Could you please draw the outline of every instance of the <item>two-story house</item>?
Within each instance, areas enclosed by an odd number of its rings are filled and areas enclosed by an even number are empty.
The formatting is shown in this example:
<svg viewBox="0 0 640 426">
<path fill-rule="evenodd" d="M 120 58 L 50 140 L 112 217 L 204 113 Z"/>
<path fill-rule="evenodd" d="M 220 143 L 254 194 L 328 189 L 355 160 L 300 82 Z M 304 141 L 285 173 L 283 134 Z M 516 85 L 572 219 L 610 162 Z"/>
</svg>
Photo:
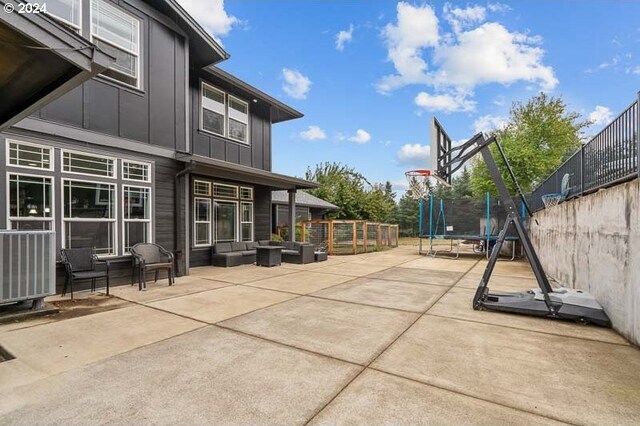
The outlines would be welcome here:
<svg viewBox="0 0 640 426">
<path fill-rule="evenodd" d="M 0 197 L 7 201 L 0 211 L 0 223 L 11 229 L 55 229 L 58 248 L 95 247 L 101 256 L 122 257 L 121 275 L 126 276 L 131 266 L 126 261 L 131 246 L 139 242 L 155 242 L 177 253 L 178 274 L 188 274 L 189 266 L 210 265 L 211 246 L 217 242 L 268 239 L 272 228 L 271 190 L 288 190 L 290 204 L 295 208 L 295 190 L 314 187 L 311 182 L 271 172 L 272 124 L 301 117 L 299 112 L 214 66 L 230 56 L 173 0 L 47 0 L 48 13 L 115 59 L 109 68 L 0 134 L 5 149 L 0 150 Z"/>
</svg>

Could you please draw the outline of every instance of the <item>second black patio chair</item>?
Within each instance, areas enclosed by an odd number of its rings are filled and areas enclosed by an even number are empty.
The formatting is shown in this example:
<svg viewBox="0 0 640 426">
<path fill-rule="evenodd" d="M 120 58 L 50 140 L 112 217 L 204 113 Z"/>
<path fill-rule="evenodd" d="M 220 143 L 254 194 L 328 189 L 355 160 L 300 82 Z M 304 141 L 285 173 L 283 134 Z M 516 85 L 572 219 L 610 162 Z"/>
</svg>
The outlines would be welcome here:
<svg viewBox="0 0 640 426">
<path fill-rule="evenodd" d="M 65 266 L 66 272 L 66 280 L 63 287 L 62 296 L 66 295 L 67 287 L 70 287 L 71 297 L 73 300 L 73 282 L 79 280 L 91 280 L 91 290 L 95 292 L 96 279 L 101 278 L 106 278 L 106 294 L 109 295 L 109 261 L 105 260 L 99 260 L 97 256 L 94 248 L 78 248 L 74 249 L 61 249 L 61 258 Z M 99 264 L 107 265 L 105 270 L 97 270 L 95 266 Z"/>
<path fill-rule="evenodd" d="M 173 284 L 175 279 L 174 270 L 174 255 L 159 245 L 150 243 L 138 243 L 131 248 L 131 253 L 135 260 L 135 266 L 138 270 L 138 277 L 139 291 L 146 287 L 146 273 L 149 271 L 155 271 L 155 282 L 157 282 L 159 270 L 167 270 L 169 285 Z"/>
</svg>

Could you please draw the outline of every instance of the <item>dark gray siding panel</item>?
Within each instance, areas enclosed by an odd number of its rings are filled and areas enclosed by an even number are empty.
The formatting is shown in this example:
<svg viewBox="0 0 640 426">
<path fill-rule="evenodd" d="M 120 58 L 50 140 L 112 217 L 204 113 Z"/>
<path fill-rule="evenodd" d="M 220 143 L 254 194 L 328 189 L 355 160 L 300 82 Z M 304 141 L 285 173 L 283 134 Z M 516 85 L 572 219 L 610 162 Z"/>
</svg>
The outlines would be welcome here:
<svg viewBox="0 0 640 426">
<path fill-rule="evenodd" d="M 148 105 L 149 101 L 148 97 L 126 91 L 122 91 L 120 95 L 120 106 L 119 110 L 120 116 L 120 136 L 126 138 L 145 142 L 149 142 L 149 109 Z"/>
<path fill-rule="evenodd" d="M 187 78 L 185 66 L 186 56 L 186 51 L 184 39 L 175 35 L 174 62 L 175 72 L 175 99 L 174 103 L 175 121 L 175 145 L 178 150 L 186 151 L 186 121 L 185 116 L 187 108 L 185 99 L 186 93 L 186 78 Z"/>
<path fill-rule="evenodd" d="M 236 164 L 239 164 L 239 148 L 237 144 L 231 143 L 227 143 L 226 146 L 226 161 Z"/>
<path fill-rule="evenodd" d="M 251 148 L 242 146 L 239 149 L 240 160 L 240 164 L 247 166 L 252 166 L 252 163 Z"/>
<path fill-rule="evenodd" d="M 256 240 L 270 239 L 271 233 L 271 193 L 270 188 L 264 187 L 256 186 L 254 190 L 254 234 Z"/>
<path fill-rule="evenodd" d="M 40 118 L 47 120 L 68 124 L 78 127 L 82 127 L 83 121 L 83 87 L 80 86 L 67 93 L 52 103 L 48 105 L 41 110 Z"/>
<path fill-rule="evenodd" d="M 200 155 L 208 157 L 211 156 L 210 151 L 210 142 L 208 137 L 198 134 L 193 135 L 192 143 L 193 147 L 192 148 L 194 154 Z"/>
<path fill-rule="evenodd" d="M 175 70 L 174 37 L 168 28 L 161 24 L 152 21 L 149 27 L 150 34 L 149 39 L 154 41 L 150 46 L 149 63 L 149 89 L 150 111 L 150 140 L 154 144 L 174 149 L 176 145 L 175 136 Z"/>
<path fill-rule="evenodd" d="M 190 255 L 190 267 L 207 266 L 211 265 L 211 248 L 202 248 L 192 249 Z"/>
<path fill-rule="evenodd" d="M 262 143 L 257 143 L 251 147 L 252 149 L 252 167 L 260 169 L 263 169 L 264 164 L 263 153 L 264 148 Z M 262 122 L 259 118 L 254 115 L 251 118 L 251 124 L 252 140 L 263 140 L 263 136 L 264 132 Z"/>
<path fill-rule="evenodd" d="M 226 147 L 227 143 L 222 140 L 218 138 L 212 137 L 214 138 L 210 138 L 211 148 L 211 157 L 216 159 L 225 160 L 227 159 L 226 152 Z"/>
<path fill-rule="evenodd" d="M 272 170 L 272 159 L 271 155 L 272 149 L 271 130 L 271 126 L 270 122 L 264 122 L 263 127 L 263 150 L 264 148 L 263 155 L 263 169 L 270 171 Z"/>
<path fill-rule="evenodd" d="M 84 116 L 84 128 L 95 131 L 114 135 L 118 135 L 119 126 L 118 125 L 119 109 L 118 105 L 119 89 L 109 84 L 94 80 L 91 80 L 84 84 L 84 100 L 83 104 Z"/>
</svg>

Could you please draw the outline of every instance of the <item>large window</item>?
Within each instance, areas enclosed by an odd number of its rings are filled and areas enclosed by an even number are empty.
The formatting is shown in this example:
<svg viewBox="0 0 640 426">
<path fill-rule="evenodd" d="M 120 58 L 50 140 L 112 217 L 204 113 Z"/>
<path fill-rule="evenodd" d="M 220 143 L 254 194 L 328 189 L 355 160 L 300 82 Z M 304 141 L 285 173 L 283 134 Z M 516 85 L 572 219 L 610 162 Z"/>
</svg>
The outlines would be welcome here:
<svg viewBox="0 0 640 426">
<path fill-rule="evenodd" d="M 219 242 L 254 241 L 254 208 L 253 201 L 254 189 L 250 187 L 196 179 L 193 183 L 194 206 L 193 219 L 194 246 L 208 246 Z"/>
<path fill-rule="evenodd" d="M 124 253 L 129 253 L 131 247 L 138 243 L 150 242 L 151 228 L 151 209 L 150 188 L 143 187 L 123 186 L 123 204 L 124 216 L 123 220 L 124 224 Z"/>
<path fill-rule="evenodd" d="M 211 245 L 211 200 L 203 198 L 194 198 L 194 242 L 196 246 Z"/>
<path fill-rule="evenodd" d="M 101 49 L 111 56 L 115 57 L 115 61 L 108 70 L 102 73 L 102 75 L 134 87 L 140 88 L 140 22 L 137 18 L 105 0 L 91 0 L 91 27 L 92 41 Z"/>
<path fill-rule="evenodd" d="M 95 247 L 98 254 L 116 255 L 116 235 L 115 231 L 116 217 L 116 185 L 112 184 L 70 180 L 64 180 L 63 192 L 64 228 L 65 248 L 80 248 Z"/>
<path fill-rule="evenodd" d="M 82 0 L 47 0 L 40 3 L 42 4 L 46 4 L 46 10 L 48 14 L 68 25 L 78 32 L 81 30 L 81 12 Z"/>
<path fill-rule="evenodd" d="M 9 174 L 9 221 L 11 229 L 51 230 L 53 223 L 52 188 L 52 178 L 48 177 L 42 177 L 13 174 Z"/>
<path fill-rule="evenodd" d="M 202 83 L 201 92 L 201 129 L 220 136 L 227 137 L 235 141 L 247 144 L 249 143 L 249 103 L 226 93 L 216 88 L 205 83 Z"/>
</svg>

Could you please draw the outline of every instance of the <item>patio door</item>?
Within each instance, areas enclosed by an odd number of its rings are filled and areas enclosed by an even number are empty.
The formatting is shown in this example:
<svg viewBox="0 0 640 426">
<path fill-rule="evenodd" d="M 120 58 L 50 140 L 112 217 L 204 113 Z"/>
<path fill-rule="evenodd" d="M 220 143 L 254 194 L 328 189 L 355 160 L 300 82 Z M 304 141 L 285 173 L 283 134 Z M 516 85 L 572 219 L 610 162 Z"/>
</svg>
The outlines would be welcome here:
<svg viewBox="0 0 640 426">
<path fill-rule="evenodd" d="M 238 203 L 234 201 L 230 201 L 214 200 L 214 242 L 230 242 L 237 241 L 238 225 L 239 221 L 238 210 Z"/>
</svg>

